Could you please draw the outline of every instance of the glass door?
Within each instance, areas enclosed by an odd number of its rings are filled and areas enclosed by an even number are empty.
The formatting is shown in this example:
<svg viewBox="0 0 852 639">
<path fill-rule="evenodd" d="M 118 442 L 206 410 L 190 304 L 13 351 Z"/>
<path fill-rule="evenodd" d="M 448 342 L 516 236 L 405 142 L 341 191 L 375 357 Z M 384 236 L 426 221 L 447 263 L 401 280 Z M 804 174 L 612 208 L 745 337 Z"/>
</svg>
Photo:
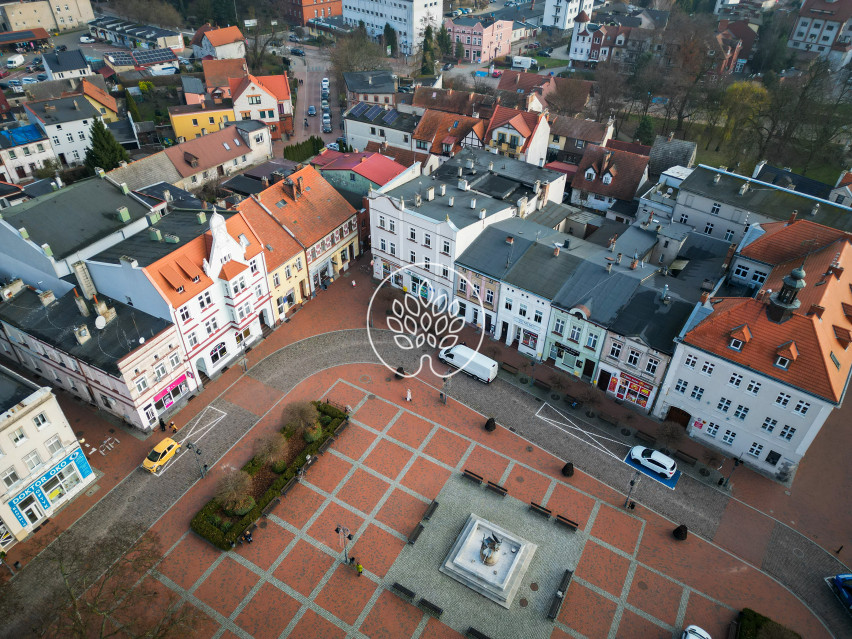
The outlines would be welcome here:
<svg viewBox="0 0 852 639">
<path fill-rule="evenodd" d="M 34 496 L 30 496 L 19 504 L 19 508 L 29 522 L 31 524 L 35 524 L 45 516 L 38 504 Z"/>
</svg>

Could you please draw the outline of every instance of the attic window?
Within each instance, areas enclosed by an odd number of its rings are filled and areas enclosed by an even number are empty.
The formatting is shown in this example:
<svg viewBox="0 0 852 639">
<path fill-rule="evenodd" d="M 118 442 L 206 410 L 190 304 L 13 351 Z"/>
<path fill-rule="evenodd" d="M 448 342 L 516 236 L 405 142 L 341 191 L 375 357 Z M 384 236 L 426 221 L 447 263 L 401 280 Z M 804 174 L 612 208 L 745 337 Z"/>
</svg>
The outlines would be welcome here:
<svg viewBox="0 0 852 639">
<path fill-rule="evenodd" d="M 230 146 L 225 142 L 223 142 L 223 145 L 226 150 L 230 150 Z"/>
<path fill-rule="evenodd" d="M 235 146 L 239 146 L 241 145 L 239 140 L 236 138 L 233 139 Z"/>
<path fill-rule="evenodd" d="M 841 366 L 838 359 L 833 352 L 830 352 L 830 357 L 835 366 L 839 371 Z"/>
<path fill-rule="evenodd" d="M 740 340 L 735 338 L 732 338 L 729 343 L 729 347 L 737 351 L 741 351 L 743 346 L 743 341 Z"/>
<path fill-rule="evenodd" d="M 280 200 L 276 203 L 276 207 L 281 208 L 282 208 L 286 205 L 286 201 L 283 199 L 281 200 Z"/>
<path fill-rule="evenodd" d="M 239 242 L 241 246 L 245 247 L 249 245 L 249 241 L 245 235 L 241 234 L 237 237 L 239 237 Z"/>
<path fill-rule="evenodd" d="M 589 169 L 585 174 L 585 178 L 587 181 L 591 181 L 595 179 L 595 174 L 593 170 Z"/>
<path fill-rule="evenodd" d="M 193 283 L 197 283 L 200 281 L 200 277 L 197 275 L 193 277 L 192 280 Z"/>
<path fill-rule="evenodd" d="M 183 286 L 179 286 L 177 289 L 177 293 L 181 294 L 182 293 L 183 293 L 185 289 L 184 288 Z"/>
<path fill-rule="evenodd" d="M 791 361 L 787 358 L 782 356 L 778 356 L 775 362 L 776 366 L 783 369 L 787 370 Z"/>
<path fill-rule="evenodd" d="M 604 184 L 610 184 L 612 181 L 612 176 L 609 174 L 607 174 L 603 176 L 602 181 Z"/>
</svg>

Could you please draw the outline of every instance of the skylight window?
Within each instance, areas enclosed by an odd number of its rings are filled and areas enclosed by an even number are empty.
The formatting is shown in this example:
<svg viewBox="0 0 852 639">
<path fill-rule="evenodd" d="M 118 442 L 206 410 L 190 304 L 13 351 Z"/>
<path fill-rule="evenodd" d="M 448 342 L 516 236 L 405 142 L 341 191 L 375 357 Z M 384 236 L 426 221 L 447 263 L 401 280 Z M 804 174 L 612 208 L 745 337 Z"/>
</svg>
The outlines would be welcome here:
<svg viewBox="0 0 852 639">
<path fill-rule="evenodd" d="M 284 199 L 277 201 L 276 205 L 278 208 L 282 208 L 286 205 L 286 201 Z"/>
<path fill-rule="evenodd" d="M 226 150 L 230 150 L 230 146 L 225 142 L 223 142 L 223 145 Z"/>
<path fill-rule="evenodd" d="M 240 146 L 241 145 L 240 141 L 236 138 L 233 139 L 233 140 L 236 146 Z"/>
</svg>

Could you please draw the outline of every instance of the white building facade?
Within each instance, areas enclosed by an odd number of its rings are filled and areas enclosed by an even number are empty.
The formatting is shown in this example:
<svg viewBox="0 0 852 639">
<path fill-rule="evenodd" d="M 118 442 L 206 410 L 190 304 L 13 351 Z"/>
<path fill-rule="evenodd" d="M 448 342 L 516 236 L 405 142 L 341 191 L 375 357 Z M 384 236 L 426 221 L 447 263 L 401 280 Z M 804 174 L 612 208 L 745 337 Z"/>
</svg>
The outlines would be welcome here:
<svg viewBox="0 0 852 639">
<path fill-rule="evenodd" d="M 45 162 L 56 161 L 56 156 L 51 145 L 46 136 L 39 135 L 37 139 L 13 146 L 0 148 L 0 162 L 3 170 L 0 174 L 0 181 L 18 184 L 23 181 L 35 179 L 34 172 L 44 167 Z"/>
<path fill-rule="evenodd" d="M 355 28 L 363 20 L 370 37 L 383 35 L 385 24 L 389 24 L 396 30 L 399 51 L 405 55 L 416 54 L 422 46 L 423 34 L 427 26 L 431 25 L 435 34 L 441 23 L 442 3 L 436 0 L 396 0 L 389 2 L 382 0 L 343 0 L 343 17 L 345 22 Z"/>
<path fill-rule="evenodd" d="M 544 13 L 541 25 L 554 27 L 563 30 L 570 30 L 574 28 L 575 18 L 581 11 L 585 11 L 587 15 L 592 15 L 593 0 L 546 0 Z"/>
</svg>

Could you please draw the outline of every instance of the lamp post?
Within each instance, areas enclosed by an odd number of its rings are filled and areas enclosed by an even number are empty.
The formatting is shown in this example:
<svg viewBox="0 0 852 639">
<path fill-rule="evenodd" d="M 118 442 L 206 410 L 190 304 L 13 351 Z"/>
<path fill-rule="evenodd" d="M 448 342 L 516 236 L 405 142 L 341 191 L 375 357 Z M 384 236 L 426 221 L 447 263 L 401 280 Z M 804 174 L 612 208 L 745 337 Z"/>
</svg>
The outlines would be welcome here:
<svg viewBox="0 0 852 639">
<path fill-rule="evenodd" d="M 188 442 L 186 445 L 187 449 L 196 453 L 194 457 L 200 473 L 202 478 L 204 478 L 206 473 L 206 464 L 202 466 L 200 459 L 202 452 L 198 445 L 191 442 Z"/>
<path fill-rule="evenodd" d="M 724 485 L 726 488 L 729 486 L 730 480 L 733 474 L 735 469 L 742 463 L 742 460 L 736 457 L 733 461 L 733 465 L 730 472 L 728 476 L 725 480 Z"/>
<path fill-rule="evenodd" d="M 630 487 L 623 507 L 627 508 L 630 501 L 630 498 L 635 487 L 639 482 L 641 478 L 641 473 L 637 470 L 632 478 L 629 483 Z"/>
<path fill-rule="evenodd" d="M 339 536 L 343 548 L 344 564 L 350 564 L 350 559 L 348 555 L 348 542 L 352 540 L 353 538 L 348 528 L 344 526 L 338 524 L 335 531 Z"/>
</svg>

